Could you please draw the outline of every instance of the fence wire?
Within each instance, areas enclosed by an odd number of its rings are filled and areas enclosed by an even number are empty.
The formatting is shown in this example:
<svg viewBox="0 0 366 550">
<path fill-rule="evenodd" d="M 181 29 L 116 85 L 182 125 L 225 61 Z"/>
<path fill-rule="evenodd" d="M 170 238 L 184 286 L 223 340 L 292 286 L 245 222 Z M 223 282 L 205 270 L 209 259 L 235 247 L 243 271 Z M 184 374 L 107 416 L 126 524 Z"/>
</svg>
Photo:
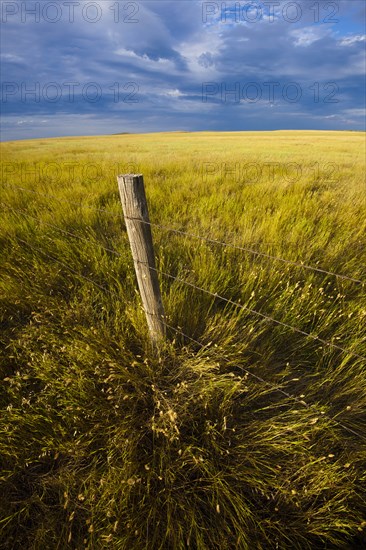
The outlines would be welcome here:
<svg viewBox="0 0 366 550">
<path fill-rule="evenodd" d="M 271 322 L 275 324 L 291 330 L 296 333 L 319 342 L 324 345 L 366 361 L 366 357 L 358 354 L 351 350 L 340 346 L 329 341 L 323 339 L 318 336 L 314 335 L 274 318 L 269 315 L 247 307 L 229 298 L 224 297 L 218 293 L 214 293 L 203 288 L 171 274 L 150 266 L 147 263 L 137 262 L 147 266 L 151 270 L 167 278 L 177 281 L 194 289 L 207 294 L 215 298 L 223 301 L 248 312 Z M 94 242 L 88 239 L 82 238 L 74 233 L 65 231 L 57 226 L 40 221 L 41 222 L 58 230 L 70 236 L 79 238 L 92 244 L 94 244 Z M 120 257 L 122 256 L 114 249 L 105 248 L 102 244 L 97 242 L 98 246 L 107 252 L 110 252 Z M 22 211 L 18 211 L 23 214 L 38 221 L 38 219 Z M 16 212 L 17 210 L 10 207 L 10 208 Z M 58 261 L 62 265 L 66 265 L 59 261 Z"/>
<path fill-rule="evenodd" d="M 274 384 L 241 366 L 237 366 L 249 376 L 261 383 L 266 385 L 276 392 L 280 393 L 288 399 L 319 414 L 344 430 L 361 439 L 366 441 L 366 437 L 345 425 L 323 411 L 319 411 L 315 405 L 308 403 L 294 395 L 287 392 L 282 388 Z M 56 258 L 46 252 L 22 239 L 18 238 L 17 240 L 28 247 L 32 250 L 43 255 L 52 261 L 60 265 L 67 270 L 94 285 L 99 289 L 119 299 L 119 297 L 116 293 L 101 285 L 92 279 L 78 272 Z M 207 347 L 206 345 L 184 333 L 184 332 L 170 325 L 163 320 L 163 324 L 168 328 L 174 331 L 198 346 L 202 350 Z M 215 353 L 215 358 L 222 361 L 228 362 L 227 358 L 220 354 Z M 342 348 L 337 348 L 352 354 L 364 359 L 365 358 Z M 185 282 L 188 286 L 193 286 L 199 290 L 205 290 Z M 208 292 L 213 296 L 226 300 L 216 294 Z M 243 306 L 232 301 L 234 305 Z M 288 325 L 283 325 L 289 328 L 295 328 Z M 265 317 L 272 321 L 276 321 L 269 317 Z M 249 310 L 254 313 L 258 313 L 253 310 Z M 310 334 L 304 333 L 308 336 L 312 337 Z M 177 278 L 169 275 L 176 280 Z"/>
<path fill-rule="evenodd" d="M 230 248 L 259 257 L 262 257 L 272 261 L 276 261 L 299 268 L 349 281 L 358 284 L 365 285 L 366 281 L 361 280 L 350 276 L 329 271 L 319 267 L 310 266 L 301 261 L 294 261 L 262 252 L 246 247 L 236 245 L 232 243 L 214 239 L 207 237 L 184 231 L 168 226 L 150 222 L 137 218 L 127 218 L 159 229 L 168 232 L 174 233 L 178 235 L 200 240 L 204 242 Z M 122 219 L 122 212 L 121 214 L 104 209 L 94 207 L 77 202 L 64 199 L 60 199 L 54 195 L 40 193 L 34 190 L 8 184 L 2 184 L 17 190 L 27 191 L 46 198 L 54 198 L 59 201 L 87 208 L 100 213 L 107 214 L 118 217 Z"/>
<path fill-rule="evenodd" d="M 348 349 L 339 346 L 323 339 L 319 337 L 306 332 L 293 326 L 278 320 L 270 316 L 247 307 L 240 303 L 224 297 L 217 293 L 214 293 L 196 285 L 185 280 L 150 266 L 145 262 L 137 262 L 139 263 L 148 266 L 149 269 L 154 271 L 165 277 L 172 279 L 209 295 L 213 297 L 224 301 L 236 307 L 244 310 L 250 313 L 272 322 L 275 324 L 282 326 L 302 335 L 308 337 L 321 343 L 324 345 L 328 346 L 366 361 L 366 357 L 358 354 Z"/>
<path fill-rule="evenodd" d="M 234 245 L 234 244 L 190 233 L 175 229 L 162 225 L 145 221 L 138 218 L 131 218 L 125 217 L 125 219 L 135 220 L 147 225 L 158 228 L 184 236 L 201 240 L 211 244 L 215 244 L 228 247 L 255 255 L 259 257 L 262 257 L 276 261 L 282 262 L 293 266 L 332 276 L 354 282 L 360 284 L 365 284 L 365 282 L 355 278 L 340 274 L 328 271 L 323 269 L 310 266 L 302 262 L 297 262 L 257 251 L 245 247 Z"/>
</svg>

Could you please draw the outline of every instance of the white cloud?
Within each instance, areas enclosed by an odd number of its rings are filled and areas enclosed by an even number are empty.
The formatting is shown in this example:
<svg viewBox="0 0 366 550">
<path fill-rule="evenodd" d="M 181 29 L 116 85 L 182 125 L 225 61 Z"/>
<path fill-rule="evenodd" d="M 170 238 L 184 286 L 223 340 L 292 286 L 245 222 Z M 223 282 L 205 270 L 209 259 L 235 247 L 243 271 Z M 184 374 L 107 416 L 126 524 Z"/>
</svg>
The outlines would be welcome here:
<svg viewBox="0 0 366 550">
<path fill-rule="evenodd" d="M 176 98 L 178 97 L 182 97 L 186 94 L 184 94 L 177 89 L 173 89 L 175 90 L 169 90 L 163 93 L 166 95 L 170 97 Z"/>
<path fill-rule="evenodd" d="M 32 118 L 29 118 L 25 119 L 19 120 L 15 123 L 20 126 L 26 124 L 32 124 L 36 121 Z"/>
<path fill-rule="evenodd" d="M 160 70 L 165 74 L 167 70 L 171 73 L 176 71 L 176 69 L 174 61 L 164 58 L 152 59 L 146 54 L 140 55 L 133 51 L 124 48 L 120 48 L 114 52 L 117 55 L 122 57 L 126 59 L 132 59 L 136 67 L 143 69 L 156 70 Z"/>
<path fill-rule="evenodd" d="M 15 62 L 24 62 L 24 59 L 21 57 L 17 55 L 6 53 L 0 55 L 1 60 L 8 61 L 12 63 Z"/>
<path fill-rule="evenodd" d="M 353 35 L 345 37 L 338 43 L 343 46 L 350 46 L 358 42 L 366 41 L 366 35 Z"/>
<path fill-rule="evenodd" d="M 289 34 L 294 40 L 295 47 L 296 46 L 306 47 L 323 38 L 332 34 L 332 30 L 322 27 L 304 27 L 304 28 L 292 30 Z"/>
<path fill-rule="evenodd" d="M 205 35 L 201 33 L 191 38 L 190 42 L 183 42 L 177 48 L 186 61 L 191 77 L 196 78 L 199 80 L 213 78 L 218 74 L 214 61 L 215 56 L 219 54 L 221 48 L 223 43 L 222 34 L 216 31 L 207 31 Z"/>
<path fill-rule="evenodd" d="M 347 115 L 359 117 L 366 117 L 366 109 L 364 108 L 360 108 L 362 109 L 345 109 L 343 112 L 347 114 Z"/>
</svg>

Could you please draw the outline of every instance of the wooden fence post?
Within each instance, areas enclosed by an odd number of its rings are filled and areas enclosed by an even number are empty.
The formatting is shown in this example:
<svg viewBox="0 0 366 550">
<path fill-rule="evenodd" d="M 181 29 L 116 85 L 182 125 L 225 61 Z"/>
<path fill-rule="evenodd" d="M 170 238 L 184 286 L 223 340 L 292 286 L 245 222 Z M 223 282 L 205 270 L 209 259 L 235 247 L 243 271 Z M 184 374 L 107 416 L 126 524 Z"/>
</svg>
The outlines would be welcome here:
<svg viewBox="0 0 366 550">
<path fill-rule="evenodd" d="M 152 236 L 143 179 L 143 174 L 125 174 L 117 177 L 126 226 L 130 244 L 140 293 L 153 345 L 155 346 L 165 337 L 164 312 L 156 268 Z"/>
</svg>

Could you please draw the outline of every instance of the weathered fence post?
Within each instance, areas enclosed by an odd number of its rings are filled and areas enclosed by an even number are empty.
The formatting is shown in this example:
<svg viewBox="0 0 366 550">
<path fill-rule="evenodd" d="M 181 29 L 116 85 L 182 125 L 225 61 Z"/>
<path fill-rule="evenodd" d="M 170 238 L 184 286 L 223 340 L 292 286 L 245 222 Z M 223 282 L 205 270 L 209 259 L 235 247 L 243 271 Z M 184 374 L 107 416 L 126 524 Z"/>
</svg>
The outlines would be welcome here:
<svg viewBox="0 0 366 550">
<path fill-rule="evenodd" d="M 130 244 L 140 293 L 153 345 L 155 346 L 165 337 L 164 312 L 156 268 L 152 237 L 143 179 L 142 174 L 126 174 L 117 176 L 120 195 Z"/>
</svg>

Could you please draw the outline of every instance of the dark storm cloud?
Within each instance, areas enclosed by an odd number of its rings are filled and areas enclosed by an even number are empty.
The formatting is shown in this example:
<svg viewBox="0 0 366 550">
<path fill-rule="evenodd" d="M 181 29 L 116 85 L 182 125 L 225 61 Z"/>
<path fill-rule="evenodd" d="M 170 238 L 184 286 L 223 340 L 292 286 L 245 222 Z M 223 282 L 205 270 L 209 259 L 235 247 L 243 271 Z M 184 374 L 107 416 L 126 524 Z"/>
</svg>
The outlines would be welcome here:
<svg viewBox="0 0 366 550">
<path fill-rule="evenodd" d="M 28 2 L 27 13 L 21 13 L 22 2 L 2 2 L 3 33 L 1 40 L 3 139 L 55 135 L 109 133 L 124 131 L 151 131 L 181 129 L 270 129 L 285 128 L 364 129 L 364 99 L 365 43 L 364 28 L 365 4 L 357 0 L 281 2 L 279 6 L 273 4 L 272 20 L 269 7 L 261 2 L 239 2 L 240 12 L 234 13 L 235 2 L 219 2 L 152 0 L 138 2 L 86 1 L 74 2 L 72 15 L 66 2 Z M 37 4 L 41 5 L 39 14 L 29 12 Z M 253 8 L 257 4 L 258 21 Z"/>
</svg>

